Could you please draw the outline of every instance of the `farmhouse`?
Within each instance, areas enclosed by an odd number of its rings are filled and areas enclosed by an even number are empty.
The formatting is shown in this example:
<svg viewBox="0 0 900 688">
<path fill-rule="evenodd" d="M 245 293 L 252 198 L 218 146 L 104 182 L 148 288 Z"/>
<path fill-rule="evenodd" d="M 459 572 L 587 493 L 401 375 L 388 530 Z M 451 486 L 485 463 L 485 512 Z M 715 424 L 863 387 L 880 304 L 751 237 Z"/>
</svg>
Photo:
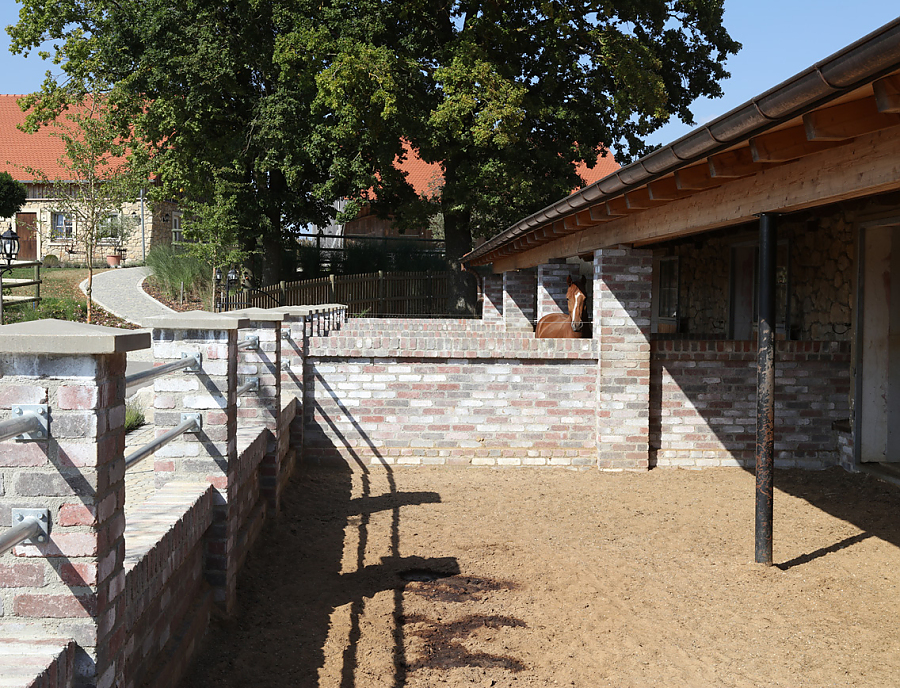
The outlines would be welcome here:
<svg viewBox="0 0 900 688">
<path fill-rule="evenodd" d="M 22 95 L 0 95 L 0 171 L 6 171 L 15 179 L 25 184 L 27 189 L 27 202 L 14 218 L 0 218 L 0 227 L 13 221 L 20 240 L 20 260 L 42 259 L 48 255 L 54 255 L 62 262 L 85 263 L 84 246 L 77 241 L 78 231 L 77 223 L 59 209 L 52 185 L 48 185 L 39 177 L 28 172 L 26 168 L 41 170 L 47 179 L 67 181 L 66 172 L 58 161 L 64 154 L 63 142 L 53 135 L 51 127 L 44 127 L 34 134 L 25 133 L 17 127 L 24 123 L 25 117 L 17 102 Z M 142 261 L 152 245 L 167 244 L 179 239 L 181 227 L 181 214 L 174 202 L 151 203 L 142 196 L 124 205 L 123 214 L 129 218 L 134 228 L 124 246 L 125 263 Z M 105 252 L 101 245 L 95 260 L 104 260 Z"/>
</svg>

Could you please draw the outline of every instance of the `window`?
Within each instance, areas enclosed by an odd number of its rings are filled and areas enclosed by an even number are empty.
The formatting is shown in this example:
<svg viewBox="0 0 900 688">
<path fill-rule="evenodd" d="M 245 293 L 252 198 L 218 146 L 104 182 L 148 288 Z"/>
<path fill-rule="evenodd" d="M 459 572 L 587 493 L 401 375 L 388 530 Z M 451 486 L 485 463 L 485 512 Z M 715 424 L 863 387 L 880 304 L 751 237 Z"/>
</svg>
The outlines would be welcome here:
<svg viewBox="0 0 900 688">
<path fill-rule="evenodd" d="M 184 241 L 182 233 L 181 224 L 181 216 L 176 214 L 172 216 L 172 239 L 173 243 L 180 243 Z"/>
<path fill-rule="evenodd" d="M 119 234 L 121 219 L 118 213 L 110 213 L 100 220 L 98 231 L 98 239 L 105 242 L 114 241 Z"/>
<path fill-rule="evenodd" d="M 679 260 L 677 256 L 660 256 L 653 259 L 653 295 L 651 317 L 651 332 L 658 333 L 678 333 L 679 303 Z"/>
<path fill-rule="evenodd" d="M 63 213 L 53 213 L 51 217 L 51 239 L 57 240 L 60 239 L 68 239 L 73 237 L 73 223 L 72 218 Z"/>
</svg>

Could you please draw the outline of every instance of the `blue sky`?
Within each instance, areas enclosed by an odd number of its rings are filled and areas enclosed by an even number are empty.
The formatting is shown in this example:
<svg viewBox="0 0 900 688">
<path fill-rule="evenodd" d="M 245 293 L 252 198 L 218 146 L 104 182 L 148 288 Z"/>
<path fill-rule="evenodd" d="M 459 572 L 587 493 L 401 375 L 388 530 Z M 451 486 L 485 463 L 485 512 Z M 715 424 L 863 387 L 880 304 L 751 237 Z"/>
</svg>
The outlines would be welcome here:
<svg viewBox="0 0 900 688">
<path fill-rule="evenodd" d="M 728 67 L 733 76 L 723 84 L 725 96 L 717 100 L 696 102 L 693 108 L 696 124 L 702 124 L 726 112 L 867 34 L 898 16 L 898 0 L 725 0 L 725 24 L 732 36 L 744 45 L 741 52 L 729 60 Z M 37 89 L 48 66 L 33 53 L 28 59 L 8 53 L 9 38 L 4 30 L 0 36 L 0 93 L 27 93 Z M 671 142 L 690 131 L 691 127 L 675 122 L 668 125 L 651 136 L 649 142 L 663 144 Z M 0 0 L 0 26 L 4 27 L 17 21 L 19 4 L 11 0 Z"/>
</svg>

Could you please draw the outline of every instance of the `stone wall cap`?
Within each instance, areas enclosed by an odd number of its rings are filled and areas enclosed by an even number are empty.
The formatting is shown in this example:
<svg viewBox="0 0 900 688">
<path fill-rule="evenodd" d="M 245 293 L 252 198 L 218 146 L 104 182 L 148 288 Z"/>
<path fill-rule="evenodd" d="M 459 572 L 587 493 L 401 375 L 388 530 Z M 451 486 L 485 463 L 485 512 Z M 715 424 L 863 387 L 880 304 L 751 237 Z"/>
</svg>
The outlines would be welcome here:
<svg viewBox="0 0 900 688">
<path fill-rule="evenodd" d="M 207 311 L 195 310 L 148 318 L 145 323 L 155 329 L 182 329 L 205 330 L 234 330 L 249 327 L 249 319 L 242 317 L 235 317 L 220 313 L 212 313 Z"/>
<path fill-rule="evenodd" d="M 298 316 L 306 316 L 310 315 L 315 307 L 309 306 L 285 306 L 272 309 L 272 310 L 289 315 Z"/>
<path fill-rule="evenodd" d="M 56 354 L 82 355 L 120 353 L 150 348 L 151 344 L 151 333 L 147 330 L 130 330 L 52 319 L 46 319 L 0 326 L 0 353 Z"/>
<path fill-rule="evenodd" d="M 230 311 L 225 314 L 231 317 L 247 318 L 252 321 L 282 322 L 289 313 L 274 309 L 250 308 L 237 311 Z"/>
</svg>

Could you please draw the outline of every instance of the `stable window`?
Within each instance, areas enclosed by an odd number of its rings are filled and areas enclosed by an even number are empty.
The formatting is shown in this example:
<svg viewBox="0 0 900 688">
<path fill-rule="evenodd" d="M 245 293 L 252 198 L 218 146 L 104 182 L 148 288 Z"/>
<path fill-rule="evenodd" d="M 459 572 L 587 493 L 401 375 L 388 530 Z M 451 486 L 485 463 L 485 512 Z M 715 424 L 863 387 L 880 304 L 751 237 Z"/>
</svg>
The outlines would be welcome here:
<svg viewBox="0 0 900 688">
<path fill-rule="evenodd" d="M 52 213 L 51 220 L 51 239 L 68 239 L 73 237 L 73 222 L 71 217 L 63 213 Z"/>
<path fill-rule="evenodd" d="M 653 259 L 653 289 L 651 327 L 652 333 L 678 333 L 679 303 L 679 261 L 678 256 L 661 256 Z"/>
<path fill-rule="evenodd" d="M 759 279 L 758 268 L 759 256 L 758 241 L 733 245 L 731 253 L 731 278 L 729 312 L 729 333 L 731 338 L 737 340 L 752 340 L 757 336 Z M 781 240 L 777 247 L 776 278 L 776 339 L 789 339 L 791 327 L 790 298 L 790 245 L 788 240 Z"/>
</svg>

